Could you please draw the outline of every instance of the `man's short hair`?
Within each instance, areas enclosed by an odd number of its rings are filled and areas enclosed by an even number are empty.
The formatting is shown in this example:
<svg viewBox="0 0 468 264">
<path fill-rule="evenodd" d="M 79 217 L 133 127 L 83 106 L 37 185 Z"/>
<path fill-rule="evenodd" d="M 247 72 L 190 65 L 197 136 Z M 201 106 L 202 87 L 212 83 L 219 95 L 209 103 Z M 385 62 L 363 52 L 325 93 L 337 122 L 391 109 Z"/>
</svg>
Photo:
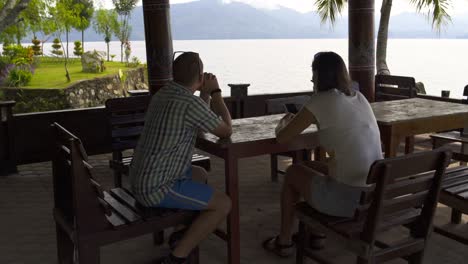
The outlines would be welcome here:
<svg viewBox="0 0 468 264">
<path fill-rule="evenodd" d="M 173 73 L 174 81 L 183 85 L 189 86 L 196 82 L 200 77 L 203 73 L 203 64 L 200 58 L 198 53 L 192 52 L 184 52 L 175 59 L 173 65 Z"/>
</svg>

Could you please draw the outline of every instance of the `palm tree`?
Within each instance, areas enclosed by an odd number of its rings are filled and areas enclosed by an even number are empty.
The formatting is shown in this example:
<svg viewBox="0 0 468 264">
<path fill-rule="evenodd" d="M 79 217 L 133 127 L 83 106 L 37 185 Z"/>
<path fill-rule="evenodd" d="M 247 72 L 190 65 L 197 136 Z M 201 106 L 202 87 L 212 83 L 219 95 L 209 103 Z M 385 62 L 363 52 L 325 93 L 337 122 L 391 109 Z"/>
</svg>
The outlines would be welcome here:
<svg viewBox="0 0 468 264">
<path fill-rule="evenodd" d="M 382 0 L 381 13 L 377 38 L 376 57 L 376 66 L 378 74 L 391 74 L 386 61 L 387 48 L 388 32 L 392 3 L 393 0 Z M 431 16 L 432 26 L 439 34 L 441 29 L 451 21 L 450 17 L 447 10 L 451 3 L 451 0 L 408 0 L 415 6 L 417 11 L 420 12 L 423 10 L 429 10 L 428 15 Z M 315 4 L 323 23 L 329 21 L 333 24 L 335 21 L 337 14 L 341 13 L 347 0 L 315 0 Z"/>
</svg>

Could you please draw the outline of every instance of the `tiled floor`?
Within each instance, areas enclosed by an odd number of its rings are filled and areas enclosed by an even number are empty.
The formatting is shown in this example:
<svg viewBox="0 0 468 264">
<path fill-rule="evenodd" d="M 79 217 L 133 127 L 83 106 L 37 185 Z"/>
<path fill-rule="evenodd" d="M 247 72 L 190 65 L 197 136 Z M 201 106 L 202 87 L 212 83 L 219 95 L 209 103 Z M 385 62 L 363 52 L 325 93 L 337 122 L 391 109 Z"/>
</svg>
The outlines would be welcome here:
<svg viewBox="0 0 468 264">
<path fill-rule="evenodd" d="M 52 190 L 51 171 L 49 163 L 22 165 L 18 174 L 0 178 L 0 264 L 40 264 L 57 263 L 54 224 L 52 217 Z M 241 247 L 242 263 L 248 264 L 279 263 L 294 263 L 294 259 L 279 259 L 263 251 L 260 245 L 262 240 L 278 231 L 279 215 L 279 206 L 278 202 L 281 183 L 270 183 L 269 156 L 262 156 L 257 158 L 245 159 L 240 162 Z M 153 246 L 151 236 L 144 236 L 137 239 L 130 240 L 105 247 L 101 250 L 101 259 L 103 264 L 138 263 L 150 263 L 162 253 L 167 252 L 167 248 L 157 248 Z M 428 247 L 425 263 L 450 263 L 464 264 L 468 263 L 468 246 L 460 244 L 437 234 L 433 234 Z M 201 245 L 201 263 L 226 263 L 226 247 L 217 237 L 211 236 Z M 93 172 L 104 186 L 110 186 L 112 180 L 110 171 L 107 167 L 109 155 L 92 156 Z M 212 158 L 212 169 L 209 182 L 222 190 L 224 188 L 223 161 L 217 158 Z M 447 208 L 440 207 L 437 214 L 437 222 L 448 221 L 449 215 Z M 329 255 L 341 258 L 342 254 L 336 251 L 334 237 L 329 237 L 328 242 L 332 249 Z M 287 166 L 289 160 L 281 160 L 282 166 Z M 398 237 L 398 232 L 387 235 L 391 237 Z M 352 263 L 347 260 L 342 260 L 337 263 Z M 464 224 L 461 228 L 466 231 L 468 225 Z M 404 263 L 402 260 L 391 263 Z M 464 221 L 468 220 L 465 215 Z"/>
</svg>

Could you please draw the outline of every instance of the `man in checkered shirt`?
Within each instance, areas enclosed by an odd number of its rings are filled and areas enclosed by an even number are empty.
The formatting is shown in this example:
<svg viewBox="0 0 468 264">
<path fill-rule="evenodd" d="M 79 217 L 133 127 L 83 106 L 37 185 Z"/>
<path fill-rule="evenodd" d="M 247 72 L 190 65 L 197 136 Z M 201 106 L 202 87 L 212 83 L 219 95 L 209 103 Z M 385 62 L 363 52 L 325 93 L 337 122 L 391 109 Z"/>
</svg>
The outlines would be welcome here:
<svg viewBox="0 0 468 264">
<path fill-rule="evenodd" d="M 212 74 L 203 72 L 203 64 L 197 53 L 185 52 L 176 59 L 173 64 L 173 71 L 174 81 L 162 89 L 153 97 L 148 109 L 144 128 L 135 151 L 130 171 L 131 188 L 137 200 L 147 207 L 155 207 L 174 208 L 201 211 L 199 215 L 187 230 L 177 232 L 172 235 L 170 240 L 173 250 L 171 254 L 159 262 L 164 264 L 177 263 L 185 263 L 187 256 L 206 236 L 213 232 L 220 222 L 224 220 L 231 208 L 231 201 L 225 193 L 217 191 L 205 183 L 207 172 L 202 168 L 191 165 L 191 159 L 199 130 L 212 133 L 217 136 L 222 138 L 231 136 L 232 131 L 230 114 L 223 100 L 216 76 Z M 194 96 L 195 91 L 200 91 L 200 96 Z"/>
</svg>

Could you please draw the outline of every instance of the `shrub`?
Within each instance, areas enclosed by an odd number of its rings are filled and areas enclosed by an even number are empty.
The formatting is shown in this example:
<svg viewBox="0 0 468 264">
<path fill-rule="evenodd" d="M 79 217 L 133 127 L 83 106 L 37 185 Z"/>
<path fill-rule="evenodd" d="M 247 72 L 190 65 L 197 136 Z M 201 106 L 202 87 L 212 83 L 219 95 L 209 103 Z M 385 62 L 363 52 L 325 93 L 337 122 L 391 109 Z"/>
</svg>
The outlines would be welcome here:
<svg viewBox="0 0 468 264">
<path fill-rule="evenodd" d="M 82 56 L 83 52 L 83 50 L 82 46 L 81 41 L 75 41 L 74 44 L 74 55 L 79 57 Z"/>
<path fill-rule="evenodd" d="M 42 49 L 40 43 L 41 45 L 41 41 L 39 40 L 35 37 L 32 41 L 33 45 L 32 48 L 34 52 L 34 56 L 35 55 L 37 56 L 42 55 Z"/>
<path fill-rule="evenodd" d="M 52 48 L 53 48 L 52 53 L 53 54 L 57 56 L 61 56 L 63 55 L 63 51 L 61 50 L 62 46 L 61 47 L 60 40 L 57 38 L 56 37 L 53 41 Z"/>
<path fill-rule="evenodd" d="M 6 81 L 8 78 L 10 71 L 16 66 L 13 64 L 5 64 L 3 63 L 5 62 L 0 62 L 0 64 L 4 64 L 3 65 L 0 65 L 0 86 L 5 86 L 6 84 L 7 86 Z"/>
<path fill-rule="evenodd" d="M 113 61 L 113 59 L 117 56 L 115 54 L 111 54 L 110 57 L 111 57 L 111 61 Z"/>
<path fill-rule="evenodd" d="M 138 67 L 141 63 L 141 61 L 135 56 L 133 56 L 131 60 L 132 61 L 128 63 L 127 66 L 130 67 Z"/>
<path fill-rule="evenodd" d="M 22 67 L 15 67 L 10 71 L 6 80 L 6 84 L 10 87 L 17 87 L 24 86 L 30 83 L 33 74 L 31 70 L 20 68 Z"/>
<path fill-rule="evenodd" d="M 13 64 L 20 65 L 28 65 L 32 64 L 34 56 L 34 50 L 30 47 L 24 47 L 20 45 L 9 45 L 5 47 L 4 48 L 3 55 L 9 59 L 9 61 L 8 62 Z"/>
</svg>

